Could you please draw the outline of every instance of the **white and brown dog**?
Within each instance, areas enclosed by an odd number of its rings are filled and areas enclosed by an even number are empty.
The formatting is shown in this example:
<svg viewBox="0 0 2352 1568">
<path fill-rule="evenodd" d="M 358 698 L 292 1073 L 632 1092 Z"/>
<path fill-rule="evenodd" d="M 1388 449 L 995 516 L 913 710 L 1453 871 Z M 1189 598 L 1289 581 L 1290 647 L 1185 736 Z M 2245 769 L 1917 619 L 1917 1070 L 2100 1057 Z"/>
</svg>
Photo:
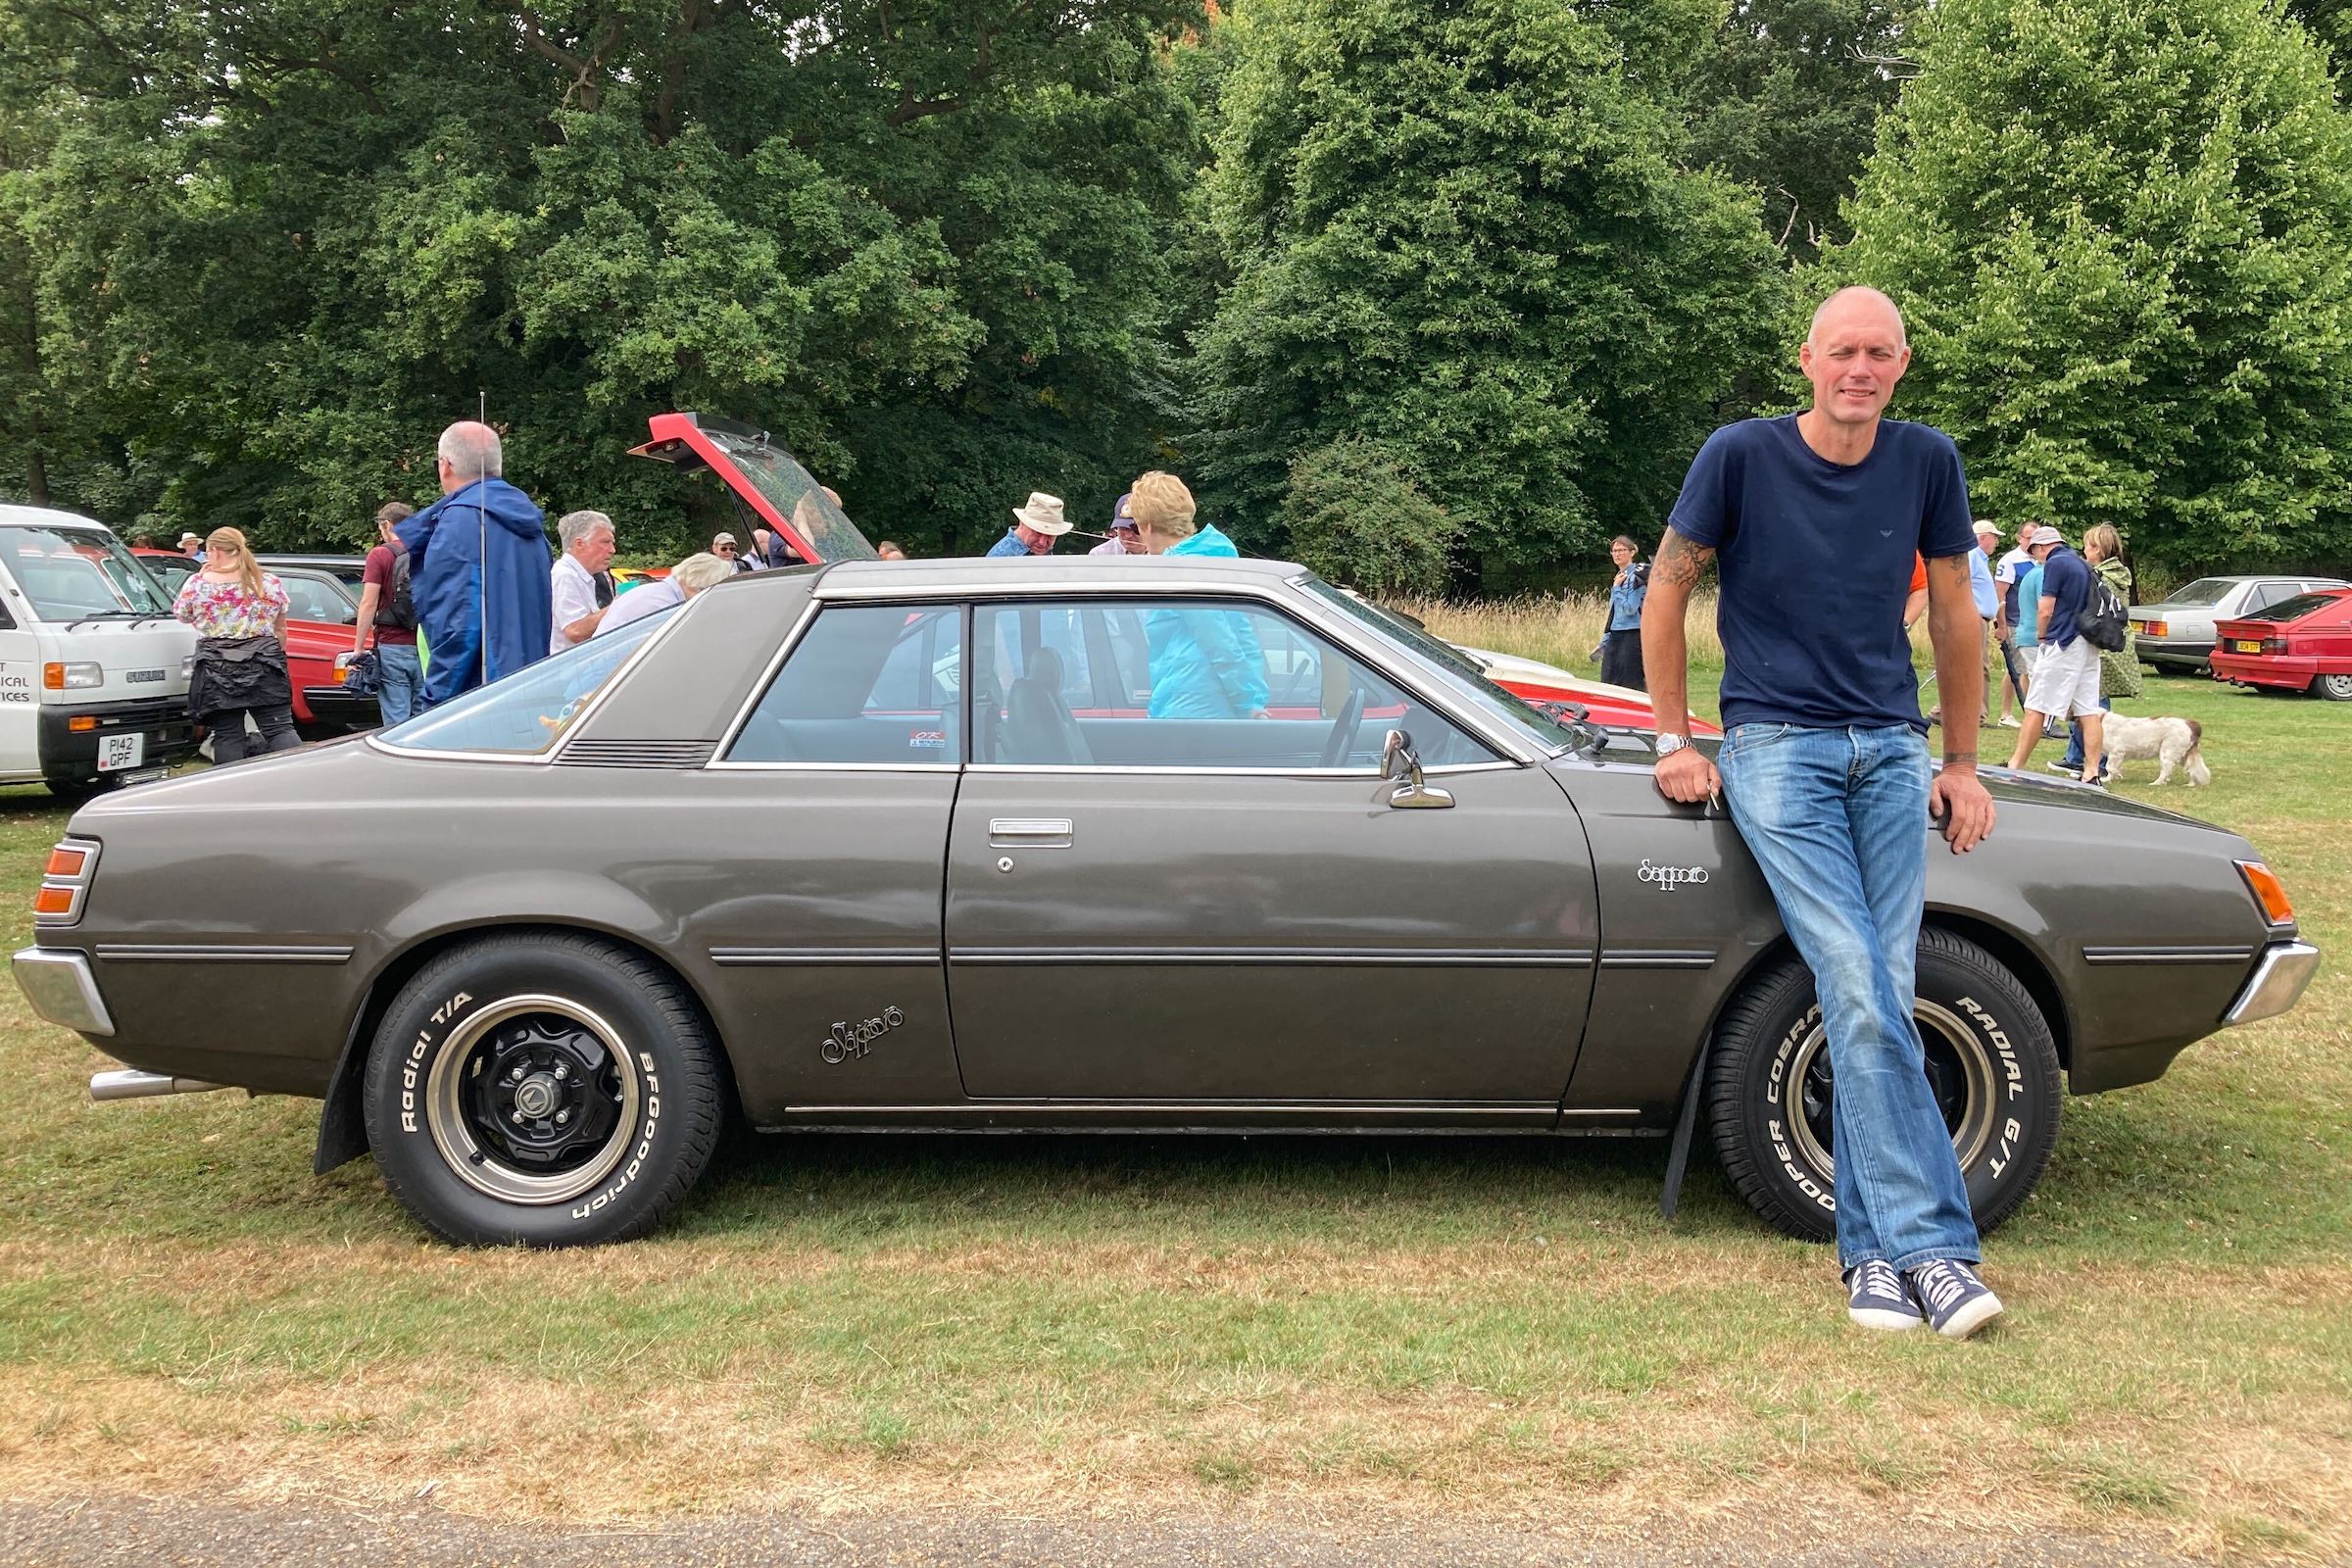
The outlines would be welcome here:
<svg viewBox="0 0 2352 1568">
<path fill-rule="evenodd" d="M 2169 783 L 2176 767 L 2184 768 L 2189 784 L 2199 786 L 2211 783 L 2211 773 L 2201 754 L 2201 724 L 2195 719 L 2173 717 L 2139 717 L 2111 712 L 2104 717 L 2103 738 L 2108 760 L 2102 782 L 2115 782 L 2120 764 L 2128 760 L 2152 759 L 2160 762 L 2154 785 Z"/>
</svg>

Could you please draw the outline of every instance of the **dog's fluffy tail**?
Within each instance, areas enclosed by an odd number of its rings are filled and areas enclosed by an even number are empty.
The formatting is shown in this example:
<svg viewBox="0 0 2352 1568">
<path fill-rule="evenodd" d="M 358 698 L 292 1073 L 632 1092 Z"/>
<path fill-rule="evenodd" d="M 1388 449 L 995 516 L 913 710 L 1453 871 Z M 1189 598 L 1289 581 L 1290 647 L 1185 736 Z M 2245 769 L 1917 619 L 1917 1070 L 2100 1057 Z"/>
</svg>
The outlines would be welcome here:
<svg viewBox="0 0 2352 1568">
<path fill-rule="evenodd" d="M 2184 719 L 2191 737 L 2191 745 L 2183 760 L 2191 784 L 2201 786 L 2211 784 L 2211 772 L 2201 754 L 2201 723 L 2194 718 Z"/>
</svg>

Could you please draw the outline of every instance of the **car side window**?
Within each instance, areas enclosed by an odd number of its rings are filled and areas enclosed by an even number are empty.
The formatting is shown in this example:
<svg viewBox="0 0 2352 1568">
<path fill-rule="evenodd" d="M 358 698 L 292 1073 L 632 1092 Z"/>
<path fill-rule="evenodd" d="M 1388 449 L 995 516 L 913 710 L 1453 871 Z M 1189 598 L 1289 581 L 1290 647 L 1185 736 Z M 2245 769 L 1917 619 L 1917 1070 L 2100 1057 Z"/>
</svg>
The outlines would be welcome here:
<svg viewBox="0 0 2352 1568">
<path fill-rule="evenodd" d="M 1122 598 L 1055 606 L 1049 616 L 1026 605 L 985 605 L 976 612 L 975 639 L 988 653 L 973 689 L 974 761 L 1001 765 L 1371 771 L 1377 768 L 1388 730 L 1408 729 L 1426 767 L 1494 760 L 1494 754 L 1427 704 L 1307 627 L 1268 608 L 1198 600 Z M 1083 659 L 1090 679 L 1074 680 L 1070 667 Z"/>
<path fill-rule="evenodd" d="M 332 624 L 350 624 L 356 620 L 356 608 L 339 592 L 313 578 L 286 575 L 280 579 L 288 597 L 288 616 L 294 619 Z"/>
<path fill-rule="evenodd" d="M 959 764 L 962 626 L 960 607 L 847 606 L 824 609 L 791 651 L 767 690 L 761 695 L 726 754 L 727 761 L 778 764 L 936 766 Z"/>
<path fill-rule="evenodd" d="M 555 746 L 594 695 L 649 636 L 667 623 L 668 617 L 648 617 L 531 664 L 520 671 L 462 695 L 380 734 L 381 741 L 407 750 L 523 757 L 545 753 Z"/>
<path fill-rule="evenodd" d="M 2274 582 L 2264 582 L 2253 585 L 2248 598 L 2247 609 L 2251 611 L 2265 609 L 2288 596 L 2292 591 L 2291 585 Z"/>
</svg>

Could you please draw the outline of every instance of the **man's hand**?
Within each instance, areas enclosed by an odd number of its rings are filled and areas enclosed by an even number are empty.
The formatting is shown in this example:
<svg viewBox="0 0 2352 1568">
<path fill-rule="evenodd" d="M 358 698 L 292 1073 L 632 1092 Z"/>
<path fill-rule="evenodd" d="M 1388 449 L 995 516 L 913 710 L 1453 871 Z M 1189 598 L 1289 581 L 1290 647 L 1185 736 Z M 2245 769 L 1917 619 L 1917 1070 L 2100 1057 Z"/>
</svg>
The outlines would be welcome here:
<svg viewBox="0 0 2352 1568">
<path fill-rule="evenodd" d="M 1694 748 L 1687 746 L 1660 760 L 1654 774 L 1656 787 L 1667 799 L 1684 804 L 1699 804 L 1716 796 L 1723 785 L 1715 764 Z"/>
<path fill-rule="evenodd" d="M 1946 763 L 1932 780 L 1929 805 L 1931 813 L 1943 816 L 1942 832 L 1953 853 L 1965 854 L 1990 835 L 1995 817 L 1994 803 L 1972 763 Z"/>
</svg>

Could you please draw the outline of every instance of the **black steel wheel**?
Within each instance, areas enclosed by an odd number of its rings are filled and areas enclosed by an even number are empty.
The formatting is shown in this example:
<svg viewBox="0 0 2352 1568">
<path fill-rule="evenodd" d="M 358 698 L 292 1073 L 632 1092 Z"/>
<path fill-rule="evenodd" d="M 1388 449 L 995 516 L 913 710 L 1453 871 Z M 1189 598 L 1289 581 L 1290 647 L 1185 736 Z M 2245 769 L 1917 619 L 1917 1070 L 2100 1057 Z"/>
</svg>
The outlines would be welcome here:
<svg viewBox="0 0 2352 1568">
<path fill-rule="evenodd" d="M 1932 927 L 1920 935 L 1914 1017 L 1922 1040 L 1926 1076 L 1953 1142 L 1980 1230 L 1990 1231 L 2014 1213 L 2035 1185 L 2055 1144 L 2062 1099 L 2056 1049 L 2047 1021 L 2018 979 L 1980 946 Z M 1723 1169 L 1737 1191 L 1764 1218 L 1788 1235 L 1823 1242 L 1835 1238 L 1834 1075 L 1812 976 L 1800 961 L 1788 960 L 1755 979 L 1728 1008 L 1717 1030 L 1705 1091 L 1710 1132 Z"/>
<path fill-rule="evenodd" d="M 387 1012 L 368 1058 L 364 1108 L 369 1143 L 391 1193 L 433 1234 L 462 1245 L 569 1246 L 624 1240 L 650 1232 L 682 1199 L 710 1158 L 723 1107 L 717 1052 L 695 1000 L 668 972 L 620 945 L 581 934 L 526 933 L 487 937 L 444 954 L 414 976 Z"/>
</svg>

